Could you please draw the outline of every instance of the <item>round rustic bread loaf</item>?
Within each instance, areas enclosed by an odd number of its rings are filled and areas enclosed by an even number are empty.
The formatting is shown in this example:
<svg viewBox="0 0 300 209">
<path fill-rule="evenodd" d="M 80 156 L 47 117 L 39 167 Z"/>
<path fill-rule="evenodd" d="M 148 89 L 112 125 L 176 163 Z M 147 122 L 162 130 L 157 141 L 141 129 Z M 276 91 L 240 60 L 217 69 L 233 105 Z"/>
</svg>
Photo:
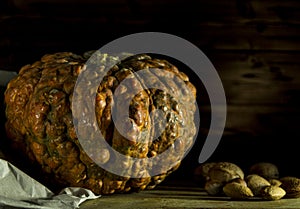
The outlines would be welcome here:
<svg viewBox="0 0 300 209">
<path fill-rule="evenodd" d="M 6 115 L 6 131 L 14 149 L 22 151 L 28 160 L 35 164 L 58 185 L 65 186 L 77 186 L 87 188 L 98 194 L 108 194 L 142 190 L 148 188 L 153 188 L 172 172 L 177 169 L 185 152 L 191 148 L 196 131 L 194 120 L 196 89 L 189 81 L 187 76 L 166 60 L 153 58 L 148 55 L 136 55 L 117 62 L 103 78 L 95 92 L 91 92 L 87 89 L 78 89 L 74 91 L 77 78 L 86 68 L 86 63 L 92 54 L 79 55 L 69 52 L 44 55 L 39 61 L 21 68 L 17 77 L 9 82 L 5 93 Z M 155 165 L 140 165 L 132 164 L 125 167 L 124 172 L 129 175 L 118 175 L 103 168 L 100 164 L 112 163 L 115 156 L 108 149 L 101 149 L 101 152 L 96 152 L 97 148 L 93 147 L 95 156 L 91 156 L 89 150 L 84 150 L 77 134 L 75 124 L 79 119 L 74 117 L 72 100 L 76 93 L 77 98 L 87 101 L 94 97 L 97 124 L 107 144 L 120 153 L 131 158 L 146 159 L 154 158 L 169 149 L 173 149 L 175 154 L 168 156 L 168 159 L 161 159 L 155 166 L 159 168 L 158 163 L 163 164 L 167 160 L 174 162 L 171 168 L 158 172 L 154 175 L 150 174 L 133 179 L 130 175 L 135 172 L 147 172 L 147 167 Z M 120 91 L 126 95 L 126 91 L 136 85 L 142 85 L 145 89 L 134 96 L 128 107 L 123 107 L 116 110 L 120 112 L 128 110 L 132 127 L 120 127 L 128 130 L 128 136 L 122 136 L 118 131 L 112 119 L 112 108 L 117 102 L 113 96 L 120 83 L 129 76 L 132 80 L 129 87 L 123 86 Z M 98 67 L 92 78 L 85 78 L 87 85 L 97 80 L 102 71 L 101 65 L 110 60 L 119 58 L 97 53 L 93 64 Z M 148 116 L 152 110 L 160 110 L 166 120 L 163 131 L 155 140 L 150 140 L 156 128 L 160 126 L 160 121 L 152 119 Z M 140 70 L 152 68 L 161 69 L 160 73 L 165 73 L 168 78 L 168 83 L 162 81 L 163 75 L 152 73 L 148 80 L 140 78 L 134 74 Z M 147 82 L 159 82 L 167 88 L 176 90 L 175 95 L 171 95 L 159 89 L 151 88 L 147 89 Z M 178 80 L 183 81 L 189 91 L 177 91 L 182 89 Z M 93 143 L 90 138 L 86 138 L 84 144 Z M 186 98 L 184 103 L 180 103 L 176 98 Z M 86 110 L 82 106 L 83 115 Z M 167 72 L 172 73 L 171 78 Z M 128 137 L 133 137 L 129 141 Z M 125 162 L 116 162 L 121 164 Z"/>
</svg>

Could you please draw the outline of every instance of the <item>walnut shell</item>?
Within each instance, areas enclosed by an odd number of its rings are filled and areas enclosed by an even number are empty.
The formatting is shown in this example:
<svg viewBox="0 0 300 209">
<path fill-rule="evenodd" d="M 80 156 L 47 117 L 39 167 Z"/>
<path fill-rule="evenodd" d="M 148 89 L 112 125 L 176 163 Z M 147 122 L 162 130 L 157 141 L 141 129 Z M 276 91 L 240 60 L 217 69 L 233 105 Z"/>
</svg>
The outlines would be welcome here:
<svg viewBox="0 0 300 209">
<path fill-rule="evenodd" d="M 261 190 L 265 188 L 266 187 L 271 185 L 269 181 L 268 181 L 264 178 L 260 176 L 255 174 L 251 174 L 246 177 L 246 181 L 248 186 L 252 191 L 255 196 L 257 196 L 261 194 Z"/>
<path fill-rule="evenodd" d="M 300 179 L 296 177 L 287 176 L 280 179 L 281 183 L 282 182 L 281 186 L 286 192 L 286 197 L 289 198 L 296 198 L 300 197 Z"/>
<path fill-rule="evenodd" d="M 209 176 L 209 171 L 212 167 L 216 165 L 216 163 L 214 162 L 210 162 L 208 163 L 204 163 L 196 167 L 194 171 L 194 178 L 196 182 L 197 180 L 197 183 L 203 184 L 210 179 Z"/>
<path fill-rule="evenodd" d="M 246 199 L 254 196 L 254 195 L 250 188 L 248 187 L 244 184 L 239 183 L 235 182 L 229 182 L 231 183 L 227 183 L 223 188 L 223 191 L 227 196 L 232 198 L 235 199 Z"/>
<path fill-rule="evenodd" d="M 282 182 L 280 180 L 276 179 L 270 179 L 269 181 L 271 185 L 276 186 L 281 186 Z"/>
<path fill-rule="evenodd" d="M 228 182 L 229 183 L 233 182 L 241 184 L 245 186 L 247 186 L 247 182 L 243 179 L 239 178 L 235 178 L 237 179 L 234 179 Z"/>
<path fill-rule="evenodd" d="M 209 175 L 208 175 L 211 180 L 225 183 L 237 178 L 239 178 L 243 179 L 244 177 L 244 173 L 240 167 L 233 163 L 227 162 L 218 162 L 217 164 L 210 169 L 209 170 Z"/>
<path fill-rule="evenodd" d="M 217 195 L 221 193 L 224 185 L 223 183 L 211 180 L 210 180 L 206 182 L 204 188 L 206 192 L 210 195 Z"/>
<path fill-rule="evenodd" d="M 270 200 L 278 200 L 285 196 L 286 195 L 286 191 L 280 187 L 271 185 L 272 186 L 268 186 L 264 187 L 261 191 L 261 195 L 263 199 Z"/>
<path fill-rule="evenodd" d="M 261 163 L 257 163 L 251 166 L 249 170 L 249 174 L 256 174 L 263 177 L 268 180 L 271 179 L 278 179 L 279 177 L 279 172 L 278 168 L 275 164 L 267 162 L 259 162 Z"/>
</svg>

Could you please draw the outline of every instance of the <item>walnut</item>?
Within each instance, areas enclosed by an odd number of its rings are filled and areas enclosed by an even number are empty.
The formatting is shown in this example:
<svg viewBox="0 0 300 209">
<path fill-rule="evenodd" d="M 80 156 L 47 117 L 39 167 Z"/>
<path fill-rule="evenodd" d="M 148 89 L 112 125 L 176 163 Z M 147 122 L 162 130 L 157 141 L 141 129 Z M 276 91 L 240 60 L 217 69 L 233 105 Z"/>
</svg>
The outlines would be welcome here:
<svg viewBox="0 0 300 209">
<path fill-rule="evenodd" d="M 281 183 L 282 183 L 281 186 L 286 192 L 286 197 L 289 198 L 296 198 L 300 197 L 300 179 L 296 177 L 288 176 L 280 179 Z"/>
<path fill-rule="evenodd" d="M 267 162 L 259 162 L 261 163 L 257 163 L 251 166 L 249 170 L 249 174 L 256 174 L 263 177 L 268 180 L 271 179 L 278 179 L 279 177 L 279 172 L 278 168 L 275 164 Z"/>
</svg>

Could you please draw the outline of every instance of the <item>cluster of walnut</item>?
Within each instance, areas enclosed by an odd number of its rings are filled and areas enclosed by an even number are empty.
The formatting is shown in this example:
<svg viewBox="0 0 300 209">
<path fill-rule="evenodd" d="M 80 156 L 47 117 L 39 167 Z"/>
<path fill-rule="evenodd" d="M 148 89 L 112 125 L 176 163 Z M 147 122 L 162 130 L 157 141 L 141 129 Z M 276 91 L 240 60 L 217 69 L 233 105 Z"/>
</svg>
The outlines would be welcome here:
<svg viewBox="0 0 300 209">
<path fill-rule="evenodd" d="M 284 197 L 287 198 L 295 198 L 300 197 L 300 178 L 288 176 L 287 177 L 279 178 L 279 172 L 277 166 L 271 163 L 266 162 L 262 162 L 252 165 L 249 170 L 249 174 L 246 176 L 241 168 L 234 163 L 226 162 L 212 162 L 210 163 L 205 163 L 199 166 L 195 171 L 196 176 L 204 181 L 204 188 L 209 195 L 217 196 L 218 195 L 225 195 L 234 199 L 247 199 L 257 197 L 267 200 L 278 200 Z"/>
</svg>

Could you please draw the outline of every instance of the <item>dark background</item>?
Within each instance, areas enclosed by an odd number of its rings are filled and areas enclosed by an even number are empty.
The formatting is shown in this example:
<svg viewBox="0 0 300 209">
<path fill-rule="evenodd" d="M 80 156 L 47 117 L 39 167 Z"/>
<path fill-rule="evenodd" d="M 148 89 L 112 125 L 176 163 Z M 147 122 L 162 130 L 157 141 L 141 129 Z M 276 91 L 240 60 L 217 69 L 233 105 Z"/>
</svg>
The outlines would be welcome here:
<svg viewBox="0 0 300 209">
<path fill-rule="evenodd" d="M 137 32 L 153 31 L 170 33 L 181 37 L 191 42 L 200 48 L 212 62 L 217 70 L 223 83 L 227 99 L 227 121 L 223 137 L 220 144 L 209 161 L 231 161 L 246 169 L 254 163 L 262 161 L 272 162 L 279 166 L 281 175 L 293 175 L 300 176 L 299 162 L 300 116 L 300 0 L 227 0 L 191 1 L 167 0 L 161 1 L 139 0 L 72 0 L 1 0 L 0 5 L 0 69 L 18 71 L 21 66 L 34 62 L 47 53 L 63 51 L 71 51 L 77 53 L 100 48 L 104 44 L 122 36 Z M 194 168 L 198 165 L 197 160 L 203 144 L 209 125 L 209 105 L 203 87 L 197 84 L 201 116 L 201 126 L 197 141 L 191 152 L 187 156 L 179 170 L 170 176 L 170 180 L 191 179 Z"/>
</svg>

